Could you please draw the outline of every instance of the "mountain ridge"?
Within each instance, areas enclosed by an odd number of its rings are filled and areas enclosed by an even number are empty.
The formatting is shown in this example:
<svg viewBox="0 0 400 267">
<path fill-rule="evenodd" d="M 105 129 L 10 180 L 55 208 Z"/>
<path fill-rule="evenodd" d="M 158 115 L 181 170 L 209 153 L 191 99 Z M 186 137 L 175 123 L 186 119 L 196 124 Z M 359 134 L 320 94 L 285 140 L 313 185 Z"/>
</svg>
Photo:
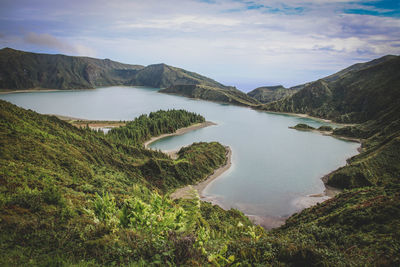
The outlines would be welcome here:
<svg viewBox="0 0 400 267">
<path fill-rule="evenodd" d="M 88 57 L 83 57 L 69 56 L 58 54 L 47 54 L 27 52 L 8 48 L 0 49 L 0 89 L 31 89 L 35 88 L 52 89 L 91 89 L 102 86 L 124 85 L 133 86 L 137 85 L 142 86 L 150 86 L 160 88 L 165 88 L 177 84 L 204 84 L 210 86 L 221 88 L 227 88 L 226 86 L 202 75 L 162 63 L 147 66 L 128 64 L 118 62 L 107 59 L 100 59 Z"/>
<path fill-rule="evenodd" d="M 367 62 L 361 63 L 356 63 L 337 72 L 327 76 L 314 81 L 286 88 L 280 85 L 276 86 L 264 86 L 254 89 L 247 94 L 250 96 L 254 97 L 261 102 L 265 104 L 272 102 L 277 101 L 283 98 L 294 94 L 312 83 L 322 80 L 328 82 L 332 82 L 344 77 L 350 73 L 374 66 L 388 60 L 396 58 L 396 55 L 386 55 L 381 57 Z M 276 91 L 276 89 L 281 89 L 281 91 Z M 282 90 L 286 89 L 287 91 Z"/>
<path fill-rule="evenodd" d="M 362 63 L 365 65 L 352 65 L 357 67 L 356 71 L 353 66 L 348 68 L 340 74 L 334 74 L 327 77 L 333 77 L 330 81 L 324 78 L 310 83 L 296 93 L 289 97 L 264 105 L 262 109 L 271 111 L 301 113 L 341 122 L 359 123 L 373 117 L 375 113 L 386 108 L 394 103 L 400 96 L 400 71 L 400 56 L 390 56 L 378 59 L 373 62 Z"/>
<path fill-rule="evenodd" d="M 99 87 L 120 85 L 129 86 L 146 86 L 164 89 L 159 92 L 190 96 L 186 93 L 189 88 L 205 91 L 192 97 L 208 100 L 245 106 L 254 106 L 259 104 L 257 100 L 253 99 L 234 87 L 224 85 L 212 79 L 190 71 L 163 63 L 153 64 L 147 66 L 126 64 L 106 59 L 99 59 L 87 57 L 77 57 L 61 55 L 40 54 L 16 50 L 9 48 L 0 49 L 0 89 L 22 90 L 37 89 L 92 89 Z M 180 90 L 185 87 L 184 91 Z"/>
</svg>

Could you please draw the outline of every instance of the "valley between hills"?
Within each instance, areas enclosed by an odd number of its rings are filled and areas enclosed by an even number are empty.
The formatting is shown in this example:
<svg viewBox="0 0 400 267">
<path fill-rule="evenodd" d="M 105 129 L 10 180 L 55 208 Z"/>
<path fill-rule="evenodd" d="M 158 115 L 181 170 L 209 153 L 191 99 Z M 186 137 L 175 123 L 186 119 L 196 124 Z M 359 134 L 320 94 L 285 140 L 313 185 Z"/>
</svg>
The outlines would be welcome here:
<svg viewBox="0 0 400 267">
<path fill-rule="evenodd" d="M 200 142 L 181 148 L 174 159 L 159 151 L 146 149 L 144 145 L 149 139 L 165 134 L 170 134 L 182 128 L 205 122 L 203 115 L 181 110 L 156 111 L 117 125 L 107 134 L 92 130 L 88 127 L 77 127 L 55 117 L 24 109 L 5 101 L 0 101 L 1 122 L 0 239 L 0 264 L 6 266 L 25 265 L 86 266 L 109 265 L 155 266 L 166 265 L 262 266 L 266 265 L 289 266 L 354 265 L 395 266 L 400 264 L 400 71 L 400 56 L 387 56 L 365 63 L 356 64 L 327 77 L 295 87 L 269 86 L 258 88 L 247 94 L 198 74 L 164 64 L 141 66 L 91 58 L 30 53 L 7 48 L 0 50 L 0 89 L 3 93 L 18 90 L 49 90 L 93 89 L 104 86 L 120 85 L 162 88 L 159 92 L 248 107 L 265 112 L 299 113 L 349 125 L 336 128 L 323 128 L 318 130 L 337 136 L 362 140 L 362 152 L 348 160 L 347 164 L 326 176 L 325 184 L 344 190 L 334 197 L 289 217 L 281 227 L 269 231 L 255 225 L 241 212 L 233 209 L 227 211 L 202 201 L 198 197 L 172 200 L 170 196 L 176 189 L 203 181 L 217 169 L 228 163 L 226 148 L 217 142 Z M 298 130 L 315 130 L 307 125 L 293 125 Z"/>
</svg>

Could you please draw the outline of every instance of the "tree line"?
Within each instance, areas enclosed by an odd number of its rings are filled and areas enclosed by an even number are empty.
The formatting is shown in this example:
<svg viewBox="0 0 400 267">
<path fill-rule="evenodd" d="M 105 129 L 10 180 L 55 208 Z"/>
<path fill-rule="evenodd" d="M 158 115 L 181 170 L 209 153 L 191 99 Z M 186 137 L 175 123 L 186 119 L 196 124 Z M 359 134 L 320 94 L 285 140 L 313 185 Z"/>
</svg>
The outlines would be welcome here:
<svg viewBox="0 0 400 267">
<path fill-rule="evenodd" d="M 196 123 L 201 123 L 205 121 L 205 118 L 201 115 L 183 110 L 177 110 L 173 109 L 168 111 L 160 110 L 156 112 L 152 112 L 148 115 L 142 115 L 132 121 L 128 122 L 125 126 L 111 129 L 107 135 L 107 137 L 113 141 L 127 145 L 140 146 L 147 140 L 154 136 L 158 136 L 162 134 L 171 133 L 175 132 L 177 129 L 189 126 Z"/>
</svg>

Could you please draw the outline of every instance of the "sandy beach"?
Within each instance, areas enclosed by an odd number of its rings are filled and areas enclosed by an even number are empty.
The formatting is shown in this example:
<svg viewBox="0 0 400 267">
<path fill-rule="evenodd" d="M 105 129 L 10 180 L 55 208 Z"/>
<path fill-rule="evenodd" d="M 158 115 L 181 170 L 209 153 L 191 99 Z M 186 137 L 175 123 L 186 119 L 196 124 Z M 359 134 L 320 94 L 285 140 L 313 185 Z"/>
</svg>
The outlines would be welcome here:
<svg viewBox="0 0 400 267">
<path fill-rule="evenodd" d="M 335 135 L 334 136 L 333 131 L 323 131 L 316 129 L 299 129 L 292 126 L 290 126 L 287 128 L 300 131 L 311 132 L 321 134 L 326 136 L 330 136 L 334 138 L 347 141 L 360 143 L 360 147 L 358 150 L 361 154 L 362 146 L 362 139 L 358 138 L 347 137 L 345 136 L 339 135 Z"/>
<path fill-rule="evenodd" d="M 69 88 L 68 90 L 54 89 L 30 89 L 16 90 L 12 90 L 2 89 L 4 90 L 0 91 L 0 94 L 4 94 L 19 93 L 36 92 L 46 92 L 63 91 L 69 91 Z"/>
<path fill-rule="evenodd" d="M 192 198 L 196 196 L 195 191 L 197 191 L 197 193 L 200 197 L 201 199 L 204 198 L 203 191 L 207 186 L 209 184 L 223 173 L 230 168 L 232 164 L 231 161 L 232 152 L 230 148 L 226 145 L 226 163 L 222 166 L 214 171 L 211 175 L 207 177 L 207 179 L 197 184 L 193 185 L 189 185 L 182 188 L 180 188 L 173 192 L 170 196 L 172 199 L 185 198 Z"/>
<path fill-rule="evenodd" d="M 342 189 L 337 188 L 327 185 L 327 182 L 330 175 L 331 174 L 336 171 L 336 170 L 327 174 L 320 179 L 323 181 L 325 187 L 324 192 L 315 194 L 312 194 L 298 198 L 293 201 L 293 205 L 300 211 L 306 208 L 308 208 L 334 197 L 343 191 Z"/>
<path fill-rule="evenodd" d="M 172 199 L 185 198 L 191 198 L 195 197 L 195 190 L 201 199 L 204 197 L 202 193 L 209 183 L 210 183 L 231 167 L 231 158 L 232 152 L 230 148 L 226 145 L 226 163 L 222 166 L 214 171 L 207 179 L 199 183 L 194 185 L 190 185 L 180 188 L 173 192 L 170 196 Z M 206 122 L 197 124 L 184 128 L 179 129 L 174 133 L 159 135 L 161 136 L 154 137 L 144 143 L 144 147 L 147 148 L 152 143 L 160 139 L 170 136 L 182 135 L 188 132 L 217 124 L 207 121 Z M 169 155 L 171 158 L 176 159 L 178 150 L 167 150 L 162 152 Z"/>
<path fill-rule="evenodd" d="M 334 171 L 327 174 L 320 179 L 323 181 L 325 187 L 324 192 L 320 193 L 312 194 L 298 198 L 294 200 L 293 205 L 297 207 L 299 211 L 303 209 L 308 208 L 331 198 L 342 192 L 342 190 L 331 186 L 327 185 L 328 178 Z M 320 131 L 317 129 L 305 130 L 297 129 L 293 127 L 289 127 L 289 128 L 301 131 L 307 131 L 333 137 L 338 139 L 343 140 L 360 143 L 360 147 L 356 150 L 360 153 L 362 152 L 362 140 L 360 139 L 341 136 L 333 135 L 333 132 Z"/>
<path fill-rule="evenodd" d="M 152 143 L 160 139 L 170 136 L 182 135 L 188 132 L 203 128 L 214 125 L 216 125 L 217 124 L 209 121 L 206 121 L 206 122 L 195 124 L 188 127 L 178 129 L 178 130 L 173 133 L 165 134 L 159 135 L 161 136 L 153 137 L 144 143 L 144 147 L 147 148 Z"/>
</svg>

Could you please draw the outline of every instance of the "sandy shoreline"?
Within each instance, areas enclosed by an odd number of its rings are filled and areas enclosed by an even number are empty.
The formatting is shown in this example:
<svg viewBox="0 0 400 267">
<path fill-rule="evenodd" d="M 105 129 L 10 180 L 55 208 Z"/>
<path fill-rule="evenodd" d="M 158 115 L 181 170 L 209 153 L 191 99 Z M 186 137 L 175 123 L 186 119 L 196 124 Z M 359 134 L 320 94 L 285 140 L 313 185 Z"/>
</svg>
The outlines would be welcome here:
<svg viewBox="0 0 400 267">
<path fill-rule="evenodd" d="M 61 90 L 63 89 L 32 89 L 14 90 L 7 90 L 8 89 L 0 91 L 0 94 L 4 94 L 19 93 L 39 92 L 47 92 L 64 91 L 69 91 L 72 89 Z"/>
<path fill-rule="evenodd" d="M 149 140 L 144 143 L 144 147 L 147 148 L 152 143 L 160 139 L 170 136 L 182 135 L 188 132 L 203 128 L 214 125 L 216 125 L 216 123 L 208 121 L 205 122 L 196 124 L 195 124 L 188 127 L 178 129 L 178 130 L 173 133 L 165 134 L 155 137 L 153 137 Z"/>
<path fill-rule="evenodd" d="M 327 185 L 328 178 L 331 174 L 337 170 L 337 169 L 321 177 L 321 179 L 324 184 L 325 188 L 323 192 L 321 193 L 312 194 L 298 198 L 292 203 L 300 210 L 304 209 L 315 205 L 331 198 L 342 192 L 342 190 L 331 186 Z M 356 142 L 360 144 L 360 147 L 357 149 L 358 153 L 362 153 L 362 139 L 348 137 L 335 135 L 334 136 L 333 131 L 328 132 L 326 131 L 321 131 L 317 129 L 297 129 L 294 127 L 288 127 L 291 129 L 316 133 L 347 141 Z"/>
<path fill-rule="evenodd" d="M 188 185 L 184 187 L 177 189 L 169 196 L 173 199 L 184 198 L 193 198 L 197 194 L 193 193 L 196 191 L 200 198 L 204 198 L 203 191 L 210 183 L 231 167 L 232 163 L 232 152 L 229 146 L 225 146 L 226 152 L 226 163 L 217 169 L 203 181 L 194 185 Z M 205 121 L 207 122 L 197 124 L 184 128 L 179 129 L 174 133 L 159 135 L 161 136 L 154 137 L 144 143 L 144 147 L 147 148 L 152 143 L 160 139 L 170 136 L 182 135 L 188 132 L 206 127 L 217 124 L 209 121 Z M 169 155 L 171 158 L 176 159 L 178 150 L 167 150 L 162 152 Z"/>
<path fill-rule="evenodd" d="M 311 132 L 321 134 L 325 136 L 329 136 L 338 139 L 353 142 L 360 143 L 360 147 L 357 151 L 361 153 L 362 147 L 361 148 L 363 139 L 357 138 L 348 137 L 340 135 L 335 135 L 334 136 L 333 131 L 323 131 L 316 129 L 299 129 L 295 127 L 291 127 L 291 126 L 287 128 L 293 129 L 298 131 Z"/>
<path fill-rule="evenodd" d="M 217 169 L 203 181 L 194 185 L 189 185 L 182 188 L 180 188 L 174 191 L 170 196 L 172 199 L 185 198 L 192 198 L 196 195 L 194 192 L 196 190 L 201 199 L 204 198 L 203 191 L 208 185 L 209 184 L 230 168 L 232 164 L 231 160 L 232 156 L 232 152 L 230 148 L 227 146 L 225 146 L 226 152 L 226 163 Z"/>
</svg>

